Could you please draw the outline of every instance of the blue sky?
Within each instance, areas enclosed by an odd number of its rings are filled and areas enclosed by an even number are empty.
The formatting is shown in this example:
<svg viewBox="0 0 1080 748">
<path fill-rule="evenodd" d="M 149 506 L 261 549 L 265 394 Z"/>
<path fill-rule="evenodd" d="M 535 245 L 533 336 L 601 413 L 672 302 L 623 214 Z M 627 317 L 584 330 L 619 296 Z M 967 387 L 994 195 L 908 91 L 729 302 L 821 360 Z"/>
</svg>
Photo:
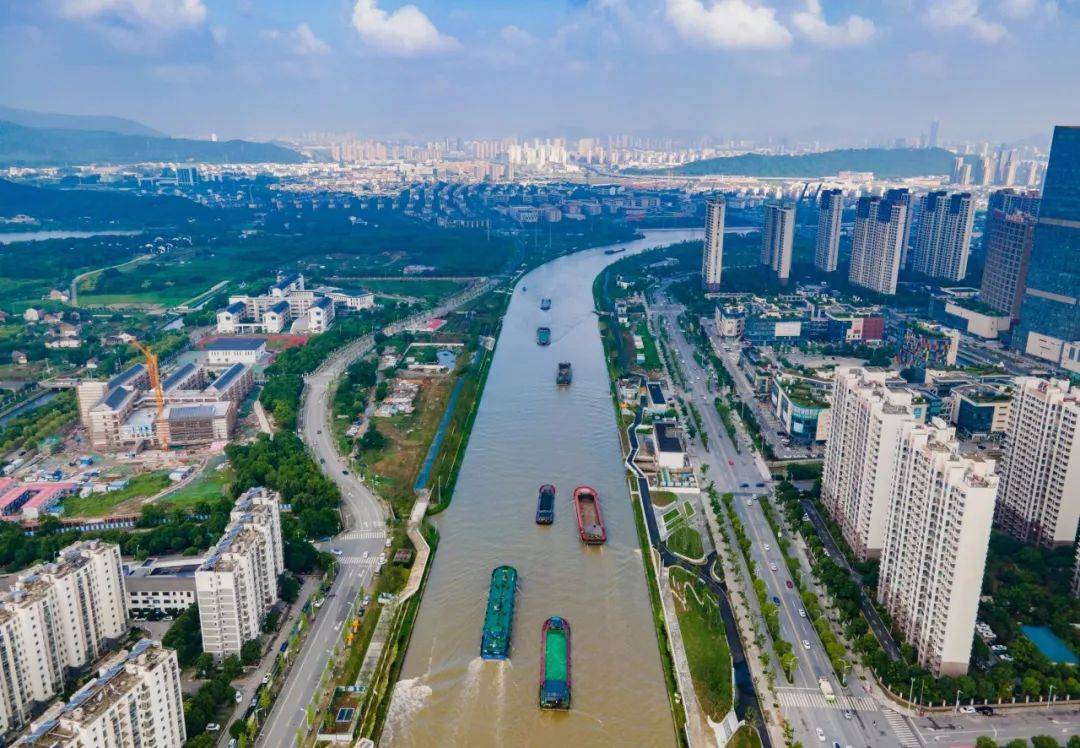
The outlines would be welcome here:
<svg viewBox="0 0 1080 748">
<path fill-rule="evenodd" d="M 942 138 L 1048 138 L 1053 123 L 1080 123 L 1080 0 L 412 0 L 0 0 L 0 103 L 38 110 L 128 116 L 172 134 L 269 137 L 324 130 L 380 136 L 602 134 L 618 132 L 810 139 L 854 145 L 919 134 L 940 117 Z"/>
</svg>

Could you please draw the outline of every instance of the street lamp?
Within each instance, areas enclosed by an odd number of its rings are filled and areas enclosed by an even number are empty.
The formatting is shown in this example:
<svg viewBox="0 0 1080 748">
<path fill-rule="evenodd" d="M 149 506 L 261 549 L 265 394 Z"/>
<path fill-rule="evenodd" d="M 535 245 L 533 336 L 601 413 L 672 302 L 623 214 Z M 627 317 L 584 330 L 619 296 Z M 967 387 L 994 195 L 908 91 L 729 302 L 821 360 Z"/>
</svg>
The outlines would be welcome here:
<svg viewBox="0 0 1080 748">
<path fill-rule="evenodd" d="M 1049 694 L 1047 706 L 1047 712 L 1049 709 L 1052 704 L 1053 698 L 1054 684 L 1051 684 L 1049 690 Z"/>
<path fill-rule="evenodd" d="M 957 691 L 956 697 L 956 701 L 954 711 L 958 713 L 959 711 L 959 704 L 961 689 L 958 688 Z"/>
</svg>

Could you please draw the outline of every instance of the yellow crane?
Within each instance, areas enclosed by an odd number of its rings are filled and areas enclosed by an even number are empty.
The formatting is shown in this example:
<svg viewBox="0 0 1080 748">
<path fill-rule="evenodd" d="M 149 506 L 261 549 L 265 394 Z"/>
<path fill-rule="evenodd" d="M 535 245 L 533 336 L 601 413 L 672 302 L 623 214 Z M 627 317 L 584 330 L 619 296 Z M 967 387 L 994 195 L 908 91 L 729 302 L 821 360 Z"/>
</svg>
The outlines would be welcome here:
<svg viewBox="0 0 1080 748">
<path fill-rule="evenodd" d="M 142 353 L 145 358 L 150 383 L 155 397 L 158 419 L 158 427 L 157 431 L 162 450 L 167 450 L 169 446 L 164 420 L 164 414 L 165 404 L 164 393 L 161 383 L 157 355 L 146 346 L 137 340 L 131 340 L 132 344 Z"/>
</svg>

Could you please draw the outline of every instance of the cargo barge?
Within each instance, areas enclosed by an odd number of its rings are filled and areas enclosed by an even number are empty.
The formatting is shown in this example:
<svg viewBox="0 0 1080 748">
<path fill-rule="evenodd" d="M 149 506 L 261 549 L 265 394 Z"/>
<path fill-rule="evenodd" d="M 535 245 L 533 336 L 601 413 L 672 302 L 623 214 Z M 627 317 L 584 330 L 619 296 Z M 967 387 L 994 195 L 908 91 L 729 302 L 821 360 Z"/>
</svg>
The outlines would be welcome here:
<svg viewBox="0 0 1080 748">
<path fill-rule="evenodd" d="M 516 594 L 517 570 L 513 567 L 504 565 L 496 568 L 492 572 L 480 650 L 481 657 L 486 660 L 504 660 L 508 658 L 511 641 L 514 606 Z"/>
<path fill-rule="evenodd" d="M 558 616 L 553 616 L 543 624 L 542 634 L 541 671 L 539 693 L 539 705 L 541 709 L 550 709 L 569 710 L 571 702 L 571 639 L 570 626 L 566 620 Z"/>
<path fill-rule="evenodd" d="M 606 540 L 606 532 L 603 522 L 598 494 L 593 488 L 586 486 L 580 486 L 574 490 L 573 497 L 581 540 L 586 544 L 593 545 L 603 544 Z"/>
<path fill-rule="evenodd" d="M 537 343 L 542 346 L 545 346 L 549 344 L 551 340 L 551 330 L 547 327 L 539 327 L 537 330 Z"/>
<path fill-rule="evenodd" d="M 611 249 L 605 250 L 604 255 L 612 255 L 624 252 L 626 251 L 625 247 L 620 249 Z"/>
<path fill-rule="evenodd" d="M 556 383 L 560 386 L 566 386 L 570 385 L 572 378 L 572 367 L 570 362 L 559 362 L 557 370 Z"/>
<path fill-rule="evenodd" d="M 540 310 L 546 311 L 550 309 L 552 303 L 550 298 L 545 297 L 541 299 L 540 306 Z"/>
<path fill-rule="evenodd" d="M 549 484 L 540 485 L 537 503 L 537 507 L 535 520 L 536 524 L 551 525 L 554 520 L 554 504 L 556 495 L 556 491 L 555 487 Z"/>
</svg>

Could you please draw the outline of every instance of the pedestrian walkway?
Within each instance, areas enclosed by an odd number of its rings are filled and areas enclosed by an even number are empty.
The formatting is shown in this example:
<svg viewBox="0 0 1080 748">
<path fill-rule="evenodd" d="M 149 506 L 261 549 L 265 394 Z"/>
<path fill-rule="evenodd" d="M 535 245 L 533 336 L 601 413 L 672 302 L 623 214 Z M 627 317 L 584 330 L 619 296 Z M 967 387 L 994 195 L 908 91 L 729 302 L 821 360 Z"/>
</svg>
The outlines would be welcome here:
<svg viewBox="0 0 1080 748">
<path fill-rule="evenodd" d="M 876 700 L 870 697 L 855 697 L 841 694 L 830 702 L 818 690 L 791 688 L 776 688 L 777 696 L 781 706 L 838 709 L 857 711 L 878 711 L 880 707 Z"/>
<path fill-rule="evenodd" d="M 906 718 L 897 712 L 891 709 L 884 709 L 884 714 L 885 720 L 896 735 L 900 745 L 904 748 L 918 748 L 921 744 L 912 730 Z"/>
<path fill-rule="evenodd" d="M 371 539 L 383 539 L 386 535 L 385 530 L 355 530 L 339 535 L 334 539 L 337 541 L 360 540 Z"/>
</svg>

